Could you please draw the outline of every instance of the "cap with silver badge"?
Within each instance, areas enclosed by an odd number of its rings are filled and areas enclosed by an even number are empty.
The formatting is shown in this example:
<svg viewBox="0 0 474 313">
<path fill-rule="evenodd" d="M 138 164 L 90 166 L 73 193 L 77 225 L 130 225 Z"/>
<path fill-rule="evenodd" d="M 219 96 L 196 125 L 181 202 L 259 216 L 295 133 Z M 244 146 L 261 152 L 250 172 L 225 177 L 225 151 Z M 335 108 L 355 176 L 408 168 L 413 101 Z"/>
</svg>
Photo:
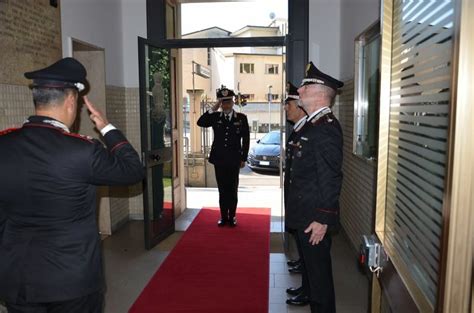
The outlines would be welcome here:
<svg viewBox="0 0 474 313">
<path fill-rule="evenodd" d="M 85 68 L 80 62 L 73 58 L 68 57 L 62 59 L 51 65 L 45 68 L 34 71 L 24 73 L 24 77 L 34 80 L 30 87 L 37 88 L 74 88 L 80 92 L 85 89 L 86 79 L 87 72 Z"/>
<path fill-rule="evenodd" d="M 315 65 L 311 62 L 306 66 L 305 76 L 302 81 L 301 86 L 315 84 L 325 85 L 337 91 L 337 89 L 343 87 L 344 83 L 334 78 L 329 75 L 324 73 L 317 69 Z"/>
</svg>

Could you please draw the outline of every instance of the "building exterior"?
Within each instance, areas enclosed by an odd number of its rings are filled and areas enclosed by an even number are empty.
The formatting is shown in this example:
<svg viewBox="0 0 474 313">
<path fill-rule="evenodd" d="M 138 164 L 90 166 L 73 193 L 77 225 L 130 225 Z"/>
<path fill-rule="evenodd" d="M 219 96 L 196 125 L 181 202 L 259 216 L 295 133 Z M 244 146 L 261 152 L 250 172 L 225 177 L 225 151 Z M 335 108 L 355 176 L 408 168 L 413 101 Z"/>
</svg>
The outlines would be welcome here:
<svg viewBox="0 0 474 313">
<path fill-rule="evenodd" d="M 182 75 L 183 87 L 183 93 L 184 119 L 186 126 L 190 133 L 202 131 L 190 122 L 197 120 L 191 114 L 202 114 L 204 106 L 211 105 L 215 100 L 215 91 L 222 84 L 242 95 L 250 106 L 235 107 L 239 111 L 247 114 L 249 120 L 259 132 L 267 132 L 269 120 L 273 129 L 280 127 L 280 106 L 282 99 L 285 85 L 284 78 L 284 56 L 282 47 L 239 47 L 235 48 L 199 48 L 183 49 L 182 56 L 183 71 Z M 279 36 L 283 34 L 287 25 L 283 19 L 272 21 L 272 25 L 267 27 L 257 26 L 246 26 L 233 32 L 228 31 L 215 27 L 183 35 L 182 38 L 188 39 L 195 38 L 234 38 Z M 199 101 L 200 111 L 189 111 L 190 104 Z M 210 73 L 209 77 L 204 77 L 198 72 L 203 66 Z M 191 141 L 200 139 L 191 136 Z M 199 92 L 199 98 L 195 96 Z M 190 146 L 195 146 L 192 142 Z"/>
</svg>

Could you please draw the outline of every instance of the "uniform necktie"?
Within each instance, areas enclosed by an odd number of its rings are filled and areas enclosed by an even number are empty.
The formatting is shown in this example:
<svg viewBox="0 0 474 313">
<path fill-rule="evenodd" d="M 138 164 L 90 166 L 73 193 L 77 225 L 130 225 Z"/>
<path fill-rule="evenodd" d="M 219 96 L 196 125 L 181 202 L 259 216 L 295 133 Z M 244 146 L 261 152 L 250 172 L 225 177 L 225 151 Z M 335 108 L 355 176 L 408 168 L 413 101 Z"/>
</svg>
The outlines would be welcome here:
<svg viewBox="0 0 474 313">
<path fill-rule="evenodd" d="M 230 115 L 226 115 L 226 119 L 229 123 L 231 118 Z"/>
</svg>

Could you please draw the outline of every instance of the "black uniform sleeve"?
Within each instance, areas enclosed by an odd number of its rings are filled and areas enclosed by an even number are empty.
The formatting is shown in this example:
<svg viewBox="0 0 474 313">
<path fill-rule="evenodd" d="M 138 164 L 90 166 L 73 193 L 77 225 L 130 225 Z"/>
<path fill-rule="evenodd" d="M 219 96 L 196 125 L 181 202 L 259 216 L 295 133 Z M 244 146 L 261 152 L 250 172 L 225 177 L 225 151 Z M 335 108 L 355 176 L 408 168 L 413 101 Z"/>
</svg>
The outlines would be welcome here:
<svg viewBox="0 0 474 313">
<path fill-rule="evenodd" d="M 198 126 L 203 127 L 211 127 L 213 124 L 215 119 L 216 113 L 217 112 L 212 113 L 206 112 L 198 119 L 197 124 Z"/>
<path fill-rule="evenodd" d="M 90 183 L 98 185 L 126 185 L 138 183 L 144 178 L 145 172 L 142 164 L 137 153 L 122 133 L 118 130 L 110 130 L 104 137 L 107 149 L 99 142 L 95 142 L 91 163 Z"/>
<path fill-rule="evenodd" d="M 7 216 L 6 215 L 5 209 L 0 205 L 0 242 L 1 244 L 1 239 L 3 236 L 3 234 L 5 226 Z"/>
<path fill-rule="evenodd" d="M 315 151 L 317 164 L 316 174 L 318 178 L 321 198 L 318 206 L 314 211 L 314 220 L 322 224 L 333 225 L 337 224 L 339 219 L 339 199 L 342 183 L 342 165 L 343 157 L 342 134 L 339 128 L 334 125 L 326 124 L 321 126 L 320 136 L 317 140 L 318 144 Z"/>
<path fill-rule="evenodd" d="M 246 161 L 248 156 L 249 147 L 250 141 L 250 132 L 249 127 L 248 120 L 246 115 L 242 114 L 243 118 L 242 119 L 243 123 L 242 128 L 242 150 L 241 161 Z"/>
</svg>

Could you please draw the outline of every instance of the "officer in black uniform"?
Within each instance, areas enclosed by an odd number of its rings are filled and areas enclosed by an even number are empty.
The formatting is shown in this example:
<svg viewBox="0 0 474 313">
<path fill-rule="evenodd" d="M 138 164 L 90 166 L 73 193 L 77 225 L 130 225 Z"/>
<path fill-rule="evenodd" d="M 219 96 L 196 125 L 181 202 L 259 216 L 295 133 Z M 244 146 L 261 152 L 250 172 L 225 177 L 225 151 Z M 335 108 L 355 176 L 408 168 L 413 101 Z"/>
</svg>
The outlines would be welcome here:
<svg viewBox="0 0 474 313">
<path fill-rule="evenodd" d="M 0 133 L 0 205 L 0 298 L 6 302 L 9 313 L 26 312 L 91 313 L 102 312 L 104 283 L 99 234 L 96 219 L 96 185 L 124 185 L 137 183 L 143 179 L 144 171 L 137 153 L 120 131 L 110 124 L 102 113 L 84 96 L 85 104 L 90 112 L 90 117 L 102 135 L 107 148 L 97 140 L 69 132 L 76 118 L 79 93 L 84 89 L 86 81 L 86 71 L 82 64 L 72 58 L 65 58 L 46 68 L 25 74 L 26 78 L 33 79 L 32 88 L 36 114 L 28 118 L 21 128 L 6 130 Z"/>
<path fill-rule="evenodd" d="M 342 182 L 343 138 L 340 124 L 330 109 L 338 88 L 343 86 L 342 82 L 318 70 L 312 63 L 308 63 L 306 74 L 298 91 L 301 104 L 309 115 L 305 124 L 299 134 L 299 139 L 295 142 L 289 182 L 288 202 L 292 204 L 291 210 L 286 211 L 286 225 L 296 230 L 296 235 L 302 254 L 302 265 L 308 276 L 311 312 L 326 313 L 334 313 L 336 309 L 330 252 L 331 242 L 330 230 L 336 227 L 339 222 L 339 198 Z"/>
<path fill-rule="evenodd" d="M 293 129 L 287 139 L 286 149 L 284 189 L 285 201 L 285 211 L 289 211 L 292 207 L 292 203 L 288 202 L 288 194 L 290 186 L 290 180 L 292 169 L 292 161 L 294 158 L 294 152 L 296 148 L 295 143 L 299 141 L 300 132 L 306 122 L 307 114 L 305 110 L 299 105 L 299 95 L 295 86 L 289 82 L 287 84 L 287 95 L 284 106 L 286 113 L 288 122 L 293 125 Z M 302 286 L 295 288 L 290 287 L 286 291 L 289 295 L 294 296 L 286 300 L 286 304 L 297 305 L 305 305 L 309 304 L 309 299 L 307 295 L 309 294 L 309 284 L 307 281 L 307 275 L 300 269 L 297 271 L 302 274 Z M 290 267 L 290 271 L 296 272 L 296 268 L 301 268 L 301 261 L 293 261 L 297 265 L 294 267 Z M 294 236 L 296 230 L 286 227 L 287 231 Z M 297 240 L 296 242 L 298 253 L 301 256 L 300 246 Z"/>
<path fill-rule="evenodd" d="M 233 110 L 235 92 L 222 85 L 217 91 L 217 103 L 208 111 L 203 114 L 196 123 L 201 127 L 212 127 L 214 132 L 214 140 L 211 149 L 209 160 L 210 163 L 214 164 L 216 179 L 218 186 L 221 217 L 218 222 L 218 226 L 230 225 L 231 227 L 235 226 L 237 222 L 235 216 L 238 199 L 237 197 L 240 168 L 244 167 L 246 162 L 249 148 L 250 136 L 249 127 L 246 115 Z M 221 107 L 222 111 L 217 110 Z"/>
</svg>

